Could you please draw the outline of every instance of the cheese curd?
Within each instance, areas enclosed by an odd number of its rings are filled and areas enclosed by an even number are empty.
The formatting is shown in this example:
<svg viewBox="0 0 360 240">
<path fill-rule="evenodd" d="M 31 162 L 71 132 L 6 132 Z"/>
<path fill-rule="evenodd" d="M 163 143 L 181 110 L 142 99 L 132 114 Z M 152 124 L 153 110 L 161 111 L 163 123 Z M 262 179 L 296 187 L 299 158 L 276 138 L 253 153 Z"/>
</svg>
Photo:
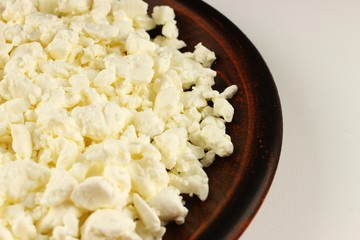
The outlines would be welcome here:
<svg viewBox="0 0 360 240">
<path fill-rule="evenodd" d="M 179 49 L 187 45 L 179 38 L 179 31 L 174 10 L 168 6 L 156 6 L 148 15 L 148 4 L 141 0 L 2 0 L 0 4 L 0 239 L 66 239 L 71 240 L 86 239 L 161 239 L 169 222 L 184 223 L 188 212 L 181 194 L 195 195 L 204 202 L 209 194 L 208 177 L 203 168 L 212 165 L 216 155 L 221 157 L 230 156 L 234 148 L 230 137 L 226 132 L 225 123 L 233 121 L 234 109 L 228 100 L 237 92 L 237 86 L 230 86 L 221 93 L 212 89 L 216 72 L 210 69 L 216 58 L 214 53 L 201 43 L 195 46 L 193 52 L 182 53 Z M 161 27 L 161 34 L 152 39 L 147 31 L 154 29 L 157 25 Z"/>
</svg>

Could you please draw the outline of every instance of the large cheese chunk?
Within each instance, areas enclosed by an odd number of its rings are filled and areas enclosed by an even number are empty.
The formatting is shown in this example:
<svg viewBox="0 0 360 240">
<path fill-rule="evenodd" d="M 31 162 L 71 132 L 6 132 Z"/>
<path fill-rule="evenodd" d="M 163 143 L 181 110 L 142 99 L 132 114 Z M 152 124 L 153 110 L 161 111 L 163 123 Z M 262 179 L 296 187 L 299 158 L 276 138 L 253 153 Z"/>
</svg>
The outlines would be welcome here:
<svg viewBox="0 0 360 240">
<path fill-rule="evenodd" d="M 121 207 L 125 205 L 126 201 L 126 195 L 119 191 L 115 186 L 111 184 L 101 177 L 92 177 L 85 180 L 85 181 L 76 186 L 74 190 L 71 195 L 71 199 L 75 205 L 83 209 L 94 211 L 99 208 L 110 208 Z"/>
<path fill-rule="evenodd" d="M 38 189 L 45 186 L 49 180 L 50 174 L 50 170 L 45 167 L 38 164 L 30 160 L 18 160 L 6 163 L 0 166 L 0 201 L 8 199 L 11 201 L 15 201 L 20 199 L 24 197 L 29 193 Z"/>
</svg>

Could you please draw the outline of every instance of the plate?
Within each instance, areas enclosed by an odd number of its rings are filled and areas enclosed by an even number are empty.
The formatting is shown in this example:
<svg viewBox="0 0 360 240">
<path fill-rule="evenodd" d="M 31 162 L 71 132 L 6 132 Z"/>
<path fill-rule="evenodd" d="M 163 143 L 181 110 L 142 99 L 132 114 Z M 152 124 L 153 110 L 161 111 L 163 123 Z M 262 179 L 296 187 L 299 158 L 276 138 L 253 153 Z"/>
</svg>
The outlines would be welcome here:
<svg viewBox="0 0 360 240">
<path fill-rule="evenodd" d="M 215 88 L 220 91 L 235 83 L 240 89 L 231 102 L 235 109 L 235 115 L 232 123 L 227 125 L 227 132 L 231 136 L 235 149 L 232 156 L 225 158 L 218 158 L 206 171 L 209 177 L 210 192 L 207 200 L 203 203 L 195 197 L 185 197 L 189 212 L 184 225 L 168 224 L 164 240 L 181 239 L 187 240 L 202 239 L 238 239 L 252 220 L 262 203 L 269 189 L 275 173 L 279 159 L 282 141 L 282 116 L 280 102 L 277 90 L 271 74 L 263 59 L 255 47 L 248 39 L 236 26 L 220 13 L 202 1 L 184 0 L 148 0 L 150 10 L 157 5 L 168 5 L 174 8 L 180 32 L 180 38 L 188 44 L 184 51 L 192 51 L 195 45 L 200 42 L 216 53 L 217 59 L 212 68 L 218 72 Z"/>
</svg>

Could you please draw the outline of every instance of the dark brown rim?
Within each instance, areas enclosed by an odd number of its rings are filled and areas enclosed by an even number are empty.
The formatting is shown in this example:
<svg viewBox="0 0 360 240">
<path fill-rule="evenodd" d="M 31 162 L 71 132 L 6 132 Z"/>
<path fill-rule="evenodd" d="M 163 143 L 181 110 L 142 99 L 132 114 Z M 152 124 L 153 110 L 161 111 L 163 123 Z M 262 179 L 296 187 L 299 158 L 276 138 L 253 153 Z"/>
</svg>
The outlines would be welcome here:
<svg viewBox="0 0 360 240">
<path fill-rule="evenodd" d="M 276 86 L 270 71 L 262 57 L 256 48 L 240 29 L 222 14 L 206 3 L 202 1 L 185 0 L 177 1 L 170 0 L 171 4 L 179 8 L 185 8 L 192 10 L 182 12 L 188 12 L 188 17 L 201 22 L 201 19 L 206 19 L 211 22 L 218 32 L 219 36 L 225 36 L 230 41 L 232 46 L 247 46 L 240 49 L 232 49 L 230 55 L 234 54 L 238 51 L 242 51 L 247 58 L 241 61 L 245 63 L 248 69 L 245 76 L 241 79 L 253 79 L 244 83 L 247 89 L 249 118 L 253 120 L 249 122 L 248 136 L 254 136 L 247 143 L 246 149 L 252 157 L 256 159 L 250 167 L 252 171 L 248 172 L 247 176 L 243 177 L 244 180 L 243 185 L 255 187 L 242 187 L 236 191 L 219 217 L 204 231 L 202 231 L 195 239 L 238 239 L 250 223 L 260 208 L 270 188 L 272 182 L 275 175 L 280 155 L 282 143 L 283 129 L 282 114 L 280 100 Z M 196 11 L 197 15 L 191 13 Z M 219 40 L 220 44 L 224 40 Z M 226 218 L 226 224 L 223 223 Z M 255 147 L 253 143 L 257 143 Z M 239 73 L 244 72 L 239 70 Z"/>
</svg>

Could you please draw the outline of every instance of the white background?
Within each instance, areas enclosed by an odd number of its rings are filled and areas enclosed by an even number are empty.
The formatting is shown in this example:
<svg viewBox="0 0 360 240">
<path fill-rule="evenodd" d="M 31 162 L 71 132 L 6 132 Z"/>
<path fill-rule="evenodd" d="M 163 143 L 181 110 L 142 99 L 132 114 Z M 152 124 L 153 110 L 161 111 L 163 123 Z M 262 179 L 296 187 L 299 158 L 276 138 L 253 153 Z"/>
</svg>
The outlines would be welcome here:
<svg viewBox="0 0 360 240">
<path fill-rule="evenodd" d="M 360 240 L 360 61 L 360 0 L 207 0 L 205 1 L 220 11 L 237 25 L 255 45 L 266 61 L 273 75 L 279 91 L 283 108 L 284 126 L 283 148 L 277 173 L 270 191 L 263 205 L 241 240 Z"/>
</svg>

